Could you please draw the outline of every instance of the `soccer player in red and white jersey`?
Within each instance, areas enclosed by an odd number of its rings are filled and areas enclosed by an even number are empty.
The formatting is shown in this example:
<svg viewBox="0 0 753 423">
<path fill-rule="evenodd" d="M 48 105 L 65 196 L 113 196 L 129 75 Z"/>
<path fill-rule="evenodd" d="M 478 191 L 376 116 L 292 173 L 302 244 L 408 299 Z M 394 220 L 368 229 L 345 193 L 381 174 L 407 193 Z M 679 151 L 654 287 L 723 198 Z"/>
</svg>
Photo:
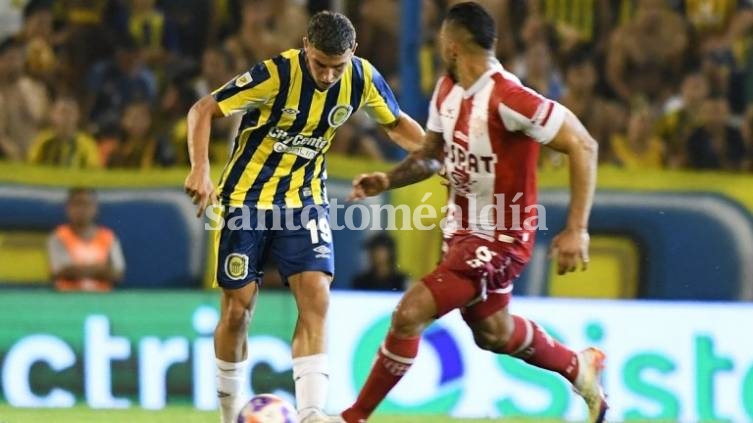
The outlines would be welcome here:
<svg viewBox="0 0 753 423">
<path fill-rule="evenodd" d="M 531 254 L 535 232 L 523 223 L 535 220 L 536 200 L 536 168 L 540 144 L 568 154 L 570 166 L 570 204 L 566 227 L 553 240 L 551 252 L 557 260 L 559 274 L 575 271 L 580 263 L 584 271 L 587 265 L 589 237 L 587 227 L 595 186 L 598 146 L 576 117 L 563 106 L 523 86 L 516 77 L 505 71 L 493 55 L 496 36 L 494 21 L 480 5 L 468 2 L 451 7 L 444 21 L 440 33 L 441 53 L 450 73 L 438 82 L 431 104 L 427 131 L 422 149 L 413 153 L 391 172 L 362 175 L 355 180 L 351 197 L 359 199 L 427 179 L 444 165 L 450 188 L 451 215 L 445 228 L 446 243 L 441 264 L 405 294 L 394 312 L 391 326 L 368 378 L 355 403 L 341 414 L 346 423 L 364 423 L 388 393 L 409 369 L 417 354 L 421 333 L 434 320 L 457 308 L 473 332 L 475 341 L 482 349 L 519 358 L 532 365 L 558 373 L 571 382 L 587 404 L 591 422 L 603 422 L 607 404 L 599 380 L 605 355 L 593 347 L 577 353 L 554 340 L 537 323 L 508 312 L 513 280 L 521 273 Z M 515 220 L 514 209 L 498 202 L 515 200 L 521 212 Z M 495 207 L 505 209 L 504 213 L 491 212 Z"/>
</svg>

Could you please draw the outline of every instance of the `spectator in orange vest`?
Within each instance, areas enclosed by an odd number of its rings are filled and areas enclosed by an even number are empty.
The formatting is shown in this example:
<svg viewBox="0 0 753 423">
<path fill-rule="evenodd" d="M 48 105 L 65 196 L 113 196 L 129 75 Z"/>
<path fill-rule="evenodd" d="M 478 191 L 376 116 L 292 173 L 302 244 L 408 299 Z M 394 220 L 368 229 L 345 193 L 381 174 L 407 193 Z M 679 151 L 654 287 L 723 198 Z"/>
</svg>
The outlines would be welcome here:
<svg viewBox="0 0 753 423">
<path fill-rule="evenodd" d="M 97 202 L 95 190 L 87 188 L 74 188 L 69 191 L 66 207 L 68 222 L 56 228 L 48 242 L 48 250 L 52 277 L 55 289 L 62 291 L 92 291 L 99 292 L 110 291 L 123 275 L 125 264 L 119 240 L 111 230 L 96 224 Z"/>
</svg>

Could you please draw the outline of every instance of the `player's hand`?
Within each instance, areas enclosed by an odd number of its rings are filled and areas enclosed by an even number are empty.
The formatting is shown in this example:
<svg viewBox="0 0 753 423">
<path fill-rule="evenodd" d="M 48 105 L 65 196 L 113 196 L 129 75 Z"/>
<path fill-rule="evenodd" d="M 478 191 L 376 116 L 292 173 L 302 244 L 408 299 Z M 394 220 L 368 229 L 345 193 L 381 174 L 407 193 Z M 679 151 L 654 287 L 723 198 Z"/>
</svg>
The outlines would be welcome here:
<svg viewBox="0 0 753 423">
<path fill-rule="evenodd" d="M 578 262 L 581 262 L 581 268 L 584 272 L 587 268 L 589 260 L 589 246 L 590 238 L 587 230 L 570 229 L 566 229 L 554 237 L 551 244 L 549 255 L 550 258 L 556 258 L 558 270 L 557 273 L 560 275 L 577 270 Z"/>
<path fill-rule="evenodd" d="M 380 172 L 374 172 L 369 174 L 361 174 L 354 179 L 352 185 L 352 190 L 347 199 L 347 201 L 355 201 L 377 195 L 389 188 L 389 179 L 386 173 Z"/>
<path fill-rule="evenodd" d="M 218 203 L 216 190 L 209 174 L 209 169 L 196 169 L 192 168 L 184 183 L 184 190 L 198 207 L 196 216 L 200 218 L 207 206 Z"/>
</svg>

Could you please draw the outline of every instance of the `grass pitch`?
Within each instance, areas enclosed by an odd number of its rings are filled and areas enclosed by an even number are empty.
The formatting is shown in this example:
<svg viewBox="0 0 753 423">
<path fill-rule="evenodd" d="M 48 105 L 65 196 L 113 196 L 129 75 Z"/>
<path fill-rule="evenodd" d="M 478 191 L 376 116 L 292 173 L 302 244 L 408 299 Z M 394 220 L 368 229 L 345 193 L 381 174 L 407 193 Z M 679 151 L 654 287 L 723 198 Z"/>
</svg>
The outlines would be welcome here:
<svg viewBox="0 0 753 423">
<path fill-rule="evenodd" d="M 145 410 L 136 408 L 124 410 L 93 410 L 83 407 L 77 407 L 69 409 L 37 409 L 13 408 L 6 405 L 0 405 L 0 423 L 179 423 L 218 423 L 219 417 L 218 412 L 209 412 L 197 411 L 187 406 L 181 407 L 173 406 L 164 410 L 157 411 Z M 441 416 L 375 416 L 369 423 L 458 423 L 462 422 L 475 423 L 533 423 L 535 420 L 517 419 L 457 419 Z M 537 423 L 561 423 L 557 420 L 546 421 L 536 420 Z"/>
</svg>

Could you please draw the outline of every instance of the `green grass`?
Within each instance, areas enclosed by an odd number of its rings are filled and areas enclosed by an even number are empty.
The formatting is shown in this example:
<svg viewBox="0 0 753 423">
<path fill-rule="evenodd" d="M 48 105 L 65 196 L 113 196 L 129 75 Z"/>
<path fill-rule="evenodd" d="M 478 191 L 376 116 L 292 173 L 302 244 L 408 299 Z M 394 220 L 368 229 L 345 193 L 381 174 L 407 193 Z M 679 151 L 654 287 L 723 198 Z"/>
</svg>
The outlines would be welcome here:
<svg viewBox="0 0 753 423">
<path fill-rule="evenodd" d="M 83 406 L 79 406 L 68 409 L 42 409 L 14 408 L 4 404 L 0 404 L 0 423 L 219 423 L 219 414 L 215 412 L 196 411 L 189 406 L 172 406 L 164 410 L 154 411 L 137 408 L 122 410 L 92 410 Z M 378 415 L 370 419 L 369 423 L 515 423 L 564 423 L 560 420 L 525 419 L 521 418 L 481 419 L 456 419 L 444 416 L 433 415 L 421 416 L 406 416 Z M 631 423 L 670 423 L 672 422 L 653 420 L 644 422 L 631 419 Z"/>
<path fill-rule="evenodd" d="M 219 423 L 219 415 L 215 412 L 207 412 L 197 411 L 189 407 L 171 407 L 165 410 L 153 411 L 135 408 L 126 410 L 93 410 L 82 407 L 67 409 L 36 409 L 14 408 L 4 405 L 0 405 L 0 423 Z M 458 423 L 462 422 L 475 423 L 533 423 L 535 420 L 505 419 L 456 419 L 440 416 L 375 416 L 369 423 Z M 536 420 L 537 423 L 559 423 L 559 421 L 546 421 Z"/>
</svg>

